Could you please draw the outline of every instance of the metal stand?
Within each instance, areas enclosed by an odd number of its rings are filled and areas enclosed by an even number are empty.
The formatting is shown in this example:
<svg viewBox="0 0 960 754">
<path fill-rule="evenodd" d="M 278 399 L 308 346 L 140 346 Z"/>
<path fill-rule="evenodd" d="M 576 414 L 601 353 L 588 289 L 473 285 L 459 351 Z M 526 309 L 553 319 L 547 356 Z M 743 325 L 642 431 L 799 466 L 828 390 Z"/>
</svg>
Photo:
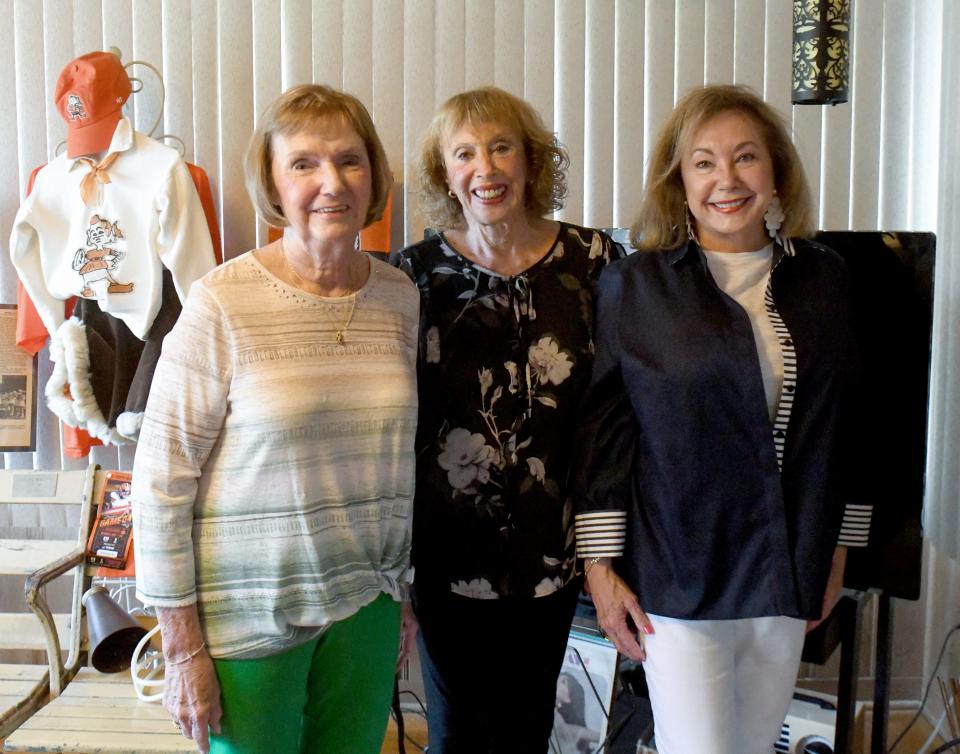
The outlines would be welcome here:
<svg viewBox="0 0 960 754">
<path fill-rule="evenodd" d="M 838 684 L 838 695 L 835 737 L 835 754 L 853 754 L 853 727 L 855 715 L 860 647 L 859 626 L 864 598 L 841 600 L 837 607 L 841 637 L 841 649 Z"/>
<path fill-rule="evenodd" d="M 816 629 L 807 636 L 804 646 L 802 661 L 824 665 L 840 646 L 840 661 L 838 673 L 836 719 L 834 742 L 834 754 L 854 754 L 853 744 L 860 648 L 859 626 L 863 606 L 870 596 L 866 591 L 842 596 L 830 616 Z"/>
<path fill-rule="evenodd" d="M 887 746 L 887 732 L 889 715 L 890 679 L 892 652 L 893 612 L 892 598 L 886 592 L 880 592 L 878 596 L 877 644 L 876 655 L 874 703 L 872 725 L 871 754 L 886 754 Z"/>
</svg>

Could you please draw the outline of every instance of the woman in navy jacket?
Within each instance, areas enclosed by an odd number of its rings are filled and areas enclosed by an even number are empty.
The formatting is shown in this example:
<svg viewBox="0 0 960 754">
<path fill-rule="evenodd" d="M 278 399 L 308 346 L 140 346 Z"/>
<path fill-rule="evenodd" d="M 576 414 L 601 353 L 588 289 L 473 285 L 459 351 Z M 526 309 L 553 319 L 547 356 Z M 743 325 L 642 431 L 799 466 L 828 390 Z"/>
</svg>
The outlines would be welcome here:
<svg viewBox="0 0 960 754">
<path fill-rule="evenodd" d="M 679 103 L 661 133 L 651 159 L 646 197 L 631 240 L 641 251 L 607 268 L 599 285 L 597 351 L 580 439 L 581 453 L 577 484 L 577 540 L 601 626 L 623 654 L 645 662 L 660 754 L 747 754 L 771 751 L 790 701 L 806 628 L 829 613 L 841 587 L 847 547 L 866 544 L 870 509 L 850 481 L 850 397 L 856 377 L 843 261 L 830 250 L 803 239 L 811 230 L 811 203 L 800 163 L 779 115 L 746 88 L 714 85 L 693 91 Z"/>
</svg>

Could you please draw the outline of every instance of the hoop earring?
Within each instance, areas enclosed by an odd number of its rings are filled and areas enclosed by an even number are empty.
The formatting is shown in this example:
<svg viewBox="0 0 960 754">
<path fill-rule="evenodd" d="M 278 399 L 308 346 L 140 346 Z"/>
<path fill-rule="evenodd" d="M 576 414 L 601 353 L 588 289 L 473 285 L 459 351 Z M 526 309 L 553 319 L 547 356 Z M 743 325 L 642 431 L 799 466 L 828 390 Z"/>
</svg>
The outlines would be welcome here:
<svg viewBox="0 0 960 754">
<path fill-rule="evenodd" d="M 453 189 L 448 189 L 447 194 L 449 198 L 455 200 L 457 199 L 456 194 L 451 190 Z"/>
<path fill-rule="evenodd" d="M 687 235 L 690 240 L 698 244 L 700 243 L 697 235 L 692 214 L 686 201 L 684 201 L 684 209 Z"/>
</svg>

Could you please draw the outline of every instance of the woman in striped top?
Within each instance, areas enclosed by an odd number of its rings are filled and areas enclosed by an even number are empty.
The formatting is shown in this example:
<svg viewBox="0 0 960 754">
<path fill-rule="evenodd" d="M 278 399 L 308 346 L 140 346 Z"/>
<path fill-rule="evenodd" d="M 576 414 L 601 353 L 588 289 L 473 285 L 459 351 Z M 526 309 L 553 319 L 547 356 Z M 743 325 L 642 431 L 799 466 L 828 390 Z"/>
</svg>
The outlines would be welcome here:
<svg viewBox="0 0 960 754">
<path fill-rule="evenodd" d="M 178 727 L 204 751 L 223 752 L 379 752 L 385 730 L 397 655 L 400 603 L 408 589 L 417 402 L 415 376 L 419 294 L 403 273 L 355 249 L 358 231 L 381 216 L 393 179 L 368 112 L 355 97 L 311 84 L 286 91 L 263 114 L 247 154 L 248 189 L 263 221 L 283 228 L 282 239 L 231 260 L 194 284 L 177 326 L 166 339 L 147 407 L 133 473 L 139 598 L 157 608 L 166 659 L 165 705 Z"/>
<path fill-rule="evenodd" d="M 644 203 L 632 237 L 640 252 L 610 266 L 601 277 L 598 298 L 597 351 L 580 438 L 576 526 L 578 547 L 601 626 L 623 654 L 644 662 L 655 717 L 657 749 L 662 754 L 751 754 L 771 751 L 791 698 L 806 629 L 830 612 L 841 587 L 847 546 L 865 545 L 870 506 L 854 488 L 849 416 L 856 379 L 844 265 L 836 253 L 804 239 L 812 226 L 811 203 L 799 159 L 780 117 L 747 88 L 712 85 L 693 91 L 678 104 L 653 149 Z"/>
</svg>

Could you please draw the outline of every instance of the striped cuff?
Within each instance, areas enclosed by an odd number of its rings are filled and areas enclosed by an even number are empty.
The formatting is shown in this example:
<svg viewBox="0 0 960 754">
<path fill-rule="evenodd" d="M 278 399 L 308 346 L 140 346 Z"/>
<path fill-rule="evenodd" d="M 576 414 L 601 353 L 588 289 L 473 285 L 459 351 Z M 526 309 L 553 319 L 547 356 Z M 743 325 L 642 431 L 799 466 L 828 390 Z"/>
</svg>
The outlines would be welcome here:
<svg viewBox="0 0 960 754">
<path fill-rule="evenodd" d="M 837 544 L 849 547 L 864 547 L 868 546 L 873 506 L 869 505 L 862 505 L 848 504 L 845 508 L 840 534 Z"/>
<path fill-rule="evenodd" d="M 577 557 L 586 559 L 598 557 L 620 557 L 623 553 L 625 538 L 627 513 L 623 511 L 598 511 L 578 514 L 575 518 L 575 526 Z"/>
</svg>

